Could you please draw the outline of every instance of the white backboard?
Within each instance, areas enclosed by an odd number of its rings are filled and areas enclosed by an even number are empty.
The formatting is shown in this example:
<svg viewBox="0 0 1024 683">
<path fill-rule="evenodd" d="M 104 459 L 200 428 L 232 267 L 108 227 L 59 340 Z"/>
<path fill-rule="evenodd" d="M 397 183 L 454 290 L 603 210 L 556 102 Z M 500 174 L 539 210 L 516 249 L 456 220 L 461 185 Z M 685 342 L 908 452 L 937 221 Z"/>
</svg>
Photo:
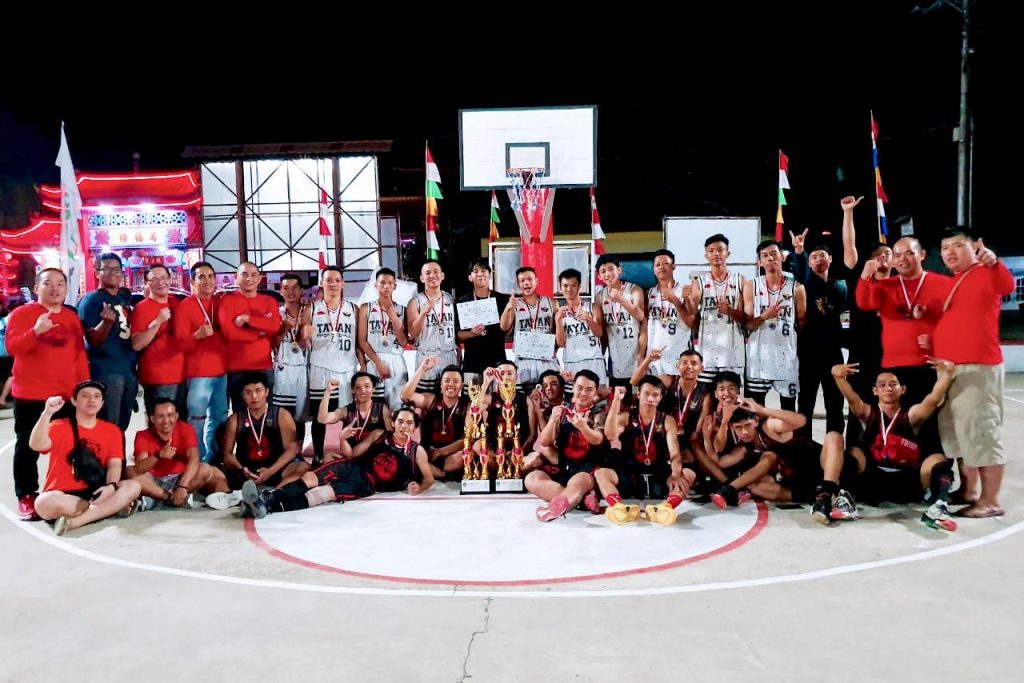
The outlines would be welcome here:
<svg viewBox="0 0 1024 683">
<path fill-rule="evenodd" d="M 459 110 L 460 156 L 460 186 L 462 190 L 491 190 L 511 187 L 506 173 L 507 169 L 528 167 L 544 169 L 538 184 L 545 187 L 591 187 L 596 185 L 597 107 L 593 105 L 546 108 L 469 109 Z"/>
<path fill-rule="evenodd" d="M 739 272 L 749 279 L 757 275 L 757 261 L 756 248 L 761 239 L 759 218 L 693 217 L 665 217 L 663 223 L 665 248 L 675 253 L 676 281 L 684 281 L 693 276 L 707 272 L 710 268 L 704 256 L 704 243 L 707 238 L 718 233 L 725 235 L 729 241 L 730 255 L 728 261 L 730 271 Z"/>
</svg>

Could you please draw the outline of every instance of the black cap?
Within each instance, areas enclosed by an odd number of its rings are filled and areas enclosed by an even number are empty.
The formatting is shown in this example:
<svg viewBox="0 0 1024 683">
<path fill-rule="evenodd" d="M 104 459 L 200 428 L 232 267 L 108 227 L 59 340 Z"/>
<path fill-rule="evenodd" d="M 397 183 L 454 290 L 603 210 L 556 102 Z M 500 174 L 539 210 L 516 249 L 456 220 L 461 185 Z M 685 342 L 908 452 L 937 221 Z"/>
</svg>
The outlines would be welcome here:
<svg viewBox="0 0 1024 683">
<path fill-rule="evenodd" d="M 90 379 L 77 384 L 71 396 L 76 397 L 82 389 L 91 387 L 99 389 L 104 397 L 107 389 L 106 384 L 98 380 Z"/>
</svg>

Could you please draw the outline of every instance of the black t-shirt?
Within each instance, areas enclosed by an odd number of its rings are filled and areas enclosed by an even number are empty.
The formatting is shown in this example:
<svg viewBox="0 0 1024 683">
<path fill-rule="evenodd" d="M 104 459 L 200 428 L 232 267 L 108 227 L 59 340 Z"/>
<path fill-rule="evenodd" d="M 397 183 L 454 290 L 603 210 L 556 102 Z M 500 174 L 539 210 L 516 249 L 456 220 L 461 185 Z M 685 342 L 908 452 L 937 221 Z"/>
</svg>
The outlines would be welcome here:
<svg viewBox="0 0 1024 683">
<path fill-rule="evenodd" d="M 813 273 L 808 262 L 807 255 L 793 253 L 793 271 L 797 281 L 805 286 L 807 303 L 806 322 L 800 334 L 802 343 L 807 343 L 810 347 L 824 351 L 842 347 L 843 337 L 841 315 L 848 307 L 849 299 L 846 280 L 830 276 L 827 281 Z M 846 269 L 834 264 L 832 270 L 839 268 Z"/>
<path fill-rule="evenodd" d="M 505 345 L 506 341 L 505 334 L 501 329 L 500 324 L 487 325 L 485 335 L 470 338 L 465 341 L 462 367 L 463 371 L 478 374 L 489 367 L 494 367 L 500 362 L 506 359 Z M 510 297 L 505 294 L 491 290 L 491 297 L 495 298 L 499 316 L 507 305 Z M 472 302 L 478 298 L 472 292 L 459 298 L 456 303 Z M 461 331 L 461 326 L 458 315 L 458 308 L 456 304 L 456 332 Z"/>
</svg>

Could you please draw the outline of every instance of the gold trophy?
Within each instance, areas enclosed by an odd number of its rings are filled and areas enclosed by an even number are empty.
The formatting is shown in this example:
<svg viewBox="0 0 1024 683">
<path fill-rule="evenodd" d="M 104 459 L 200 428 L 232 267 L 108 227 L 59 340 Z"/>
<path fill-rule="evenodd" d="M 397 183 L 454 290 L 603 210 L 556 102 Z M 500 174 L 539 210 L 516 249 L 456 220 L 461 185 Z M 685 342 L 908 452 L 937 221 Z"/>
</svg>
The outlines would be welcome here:
<svg viewBox="0 0 1024 683">
<path fill-rule="evenodd" d="M 486 441 L 484 437 L 486 430 L 481 403 L 483 398 L 482 387 L 478 384 L 470 384 L 466 387 L 470 400 L 470 406 L 465 425 L 463 455 L 464 468 L 461 489 L 461 494 L 478 494 L 491 492 L 491 487 L 486 468 Z M 474 461 L 474 454 L 473 445 L 482 441 L 483 445 L 481 458 L 482 466 L 478 467 Z"/>
<path fill-rule="evenodd" d="M 495 453 L 497 465 L 497 479 L 504 479 L 506 470 L 506 456 L 504 448 L 504 425 L 500 422 L 497 427 L 497 444 Z"/>
<path fill-rule="evenodd" d="M 499 462 L 499 468 L 497 478 L 495 482 L 495 492 L 510 493 L 520 493 L 524 491 L 524 487 L 520 469 L 523 456 L 519 440 L 519 433 L 520 427 L 516 419 L 516 409 L 515 400 L 517 391 L 515 383 L 508 381 L 502 381 L 499 386 L 499 391 L 503 404 L 501 416 L 503 423 L 499 428 L 499 450 L 503 447 L 502 433 L 513 440 L 513 448 L 507 462 L 503 454 Z"/>
</svg>

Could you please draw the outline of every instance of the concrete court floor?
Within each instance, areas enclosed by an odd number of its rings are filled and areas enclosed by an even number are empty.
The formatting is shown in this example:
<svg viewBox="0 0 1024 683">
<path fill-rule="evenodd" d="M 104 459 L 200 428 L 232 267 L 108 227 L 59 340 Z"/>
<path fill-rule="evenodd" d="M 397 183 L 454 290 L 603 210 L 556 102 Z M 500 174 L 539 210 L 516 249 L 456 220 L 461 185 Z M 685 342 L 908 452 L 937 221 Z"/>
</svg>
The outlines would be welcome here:
<svg viewBox="0 0 1024 683">
<path fill-rule="evenodd" d="M 45 523 L 19 523 L 13 516 L 10 447 L 0 452 L 0 681 L 102 680 L 193 681 L 519 681 L 933 681 L 956 672 L 989 681 L 1019 681 L 1024 589 L 1024 478 L 1015 464 L 1016 446 L 1024 437 L 1024 375 L 1007 376 L 1004 441 L 1011 457 L 1003 492 L 1005 518 L 963 521 L 954 535 L 927 529 L 918 524 L 916 508 L 865 508 L 866 519 L 824 529 L 810 522 L 806 510 L 770 510 L 766 528 L 746 545 L 694 564 L 635 576 L 525 588 L 445 587 L 399 584 L 328 574 L 278 560 L 252 545 L 232 511 L 155 511 L 93 526 L 57 540 Z M 13 420 L 0 418 L 0 447 L 13 440 Z"/>
</svg>

